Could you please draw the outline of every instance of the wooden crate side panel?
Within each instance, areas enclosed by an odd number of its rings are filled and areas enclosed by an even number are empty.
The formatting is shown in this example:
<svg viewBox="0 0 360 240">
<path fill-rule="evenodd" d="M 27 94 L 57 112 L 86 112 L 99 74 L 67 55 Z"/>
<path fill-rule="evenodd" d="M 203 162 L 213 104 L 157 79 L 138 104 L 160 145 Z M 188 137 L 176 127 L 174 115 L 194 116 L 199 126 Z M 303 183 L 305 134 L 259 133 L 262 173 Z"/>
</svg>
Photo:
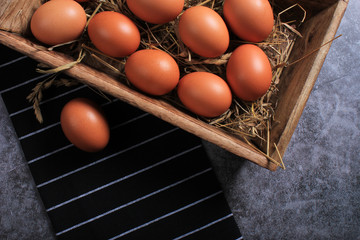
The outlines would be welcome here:
<svg viewBox="0 0 360 240">
<path fill-rule="evenodd" d="M 0 7 L 0 29 L 3 30 L 15 33 L 19 33 L 23 35 L 27 35 L 30 33 L 29 28 L 29 24 L 32 16 L 36 9 L 42 4 L 42 0 L 2 0 Z"/>
<path fill-rule="evenodd" d="M 271 141 L 277 143 L 281 155 L 284 154 L 297 125 L 310 94 L 315 83 L 324 61 L 332 43 L 324 46 L 318 51 L 285 71 L 282 76 L 282 84 L 280 88 L 280 94 L 279 103 L 275 113 L 277 122 L 271 129 Z M 317 49 L 322 45 L 335 37 L 335 35 L 347 6 L 347 2 L 339 1 L 338 3 L 318 14 L 308 21 L 304 26 L 303 32 L 307 32 L 302 39 L 298 40 L 294 49 L 290 62 L 300 58 L 312 50 Z M 277 154 L 273 154 L 275 158 Z"/>
</svg>

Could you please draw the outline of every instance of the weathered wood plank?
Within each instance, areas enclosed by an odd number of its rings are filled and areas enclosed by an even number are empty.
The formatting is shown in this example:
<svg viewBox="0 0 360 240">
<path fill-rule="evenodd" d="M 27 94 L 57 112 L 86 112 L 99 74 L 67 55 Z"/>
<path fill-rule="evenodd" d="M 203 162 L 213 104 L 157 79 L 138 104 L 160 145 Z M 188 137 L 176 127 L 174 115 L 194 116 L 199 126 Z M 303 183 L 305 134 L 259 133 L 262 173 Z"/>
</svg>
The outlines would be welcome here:
<svg viewBox="0 0 360 240">
<path fill-rule="evenodd" d="M 29 24 L 32 16 L 36 9 L 42 4 L 42 0 L 2 0 L 0 6 L 0 29 L 3 30 L 15 33 L 19 33 L 26 36 L 29 32 Z"/>
<path fill-rule="evenodd" d="M 331 43 L 318 48 L 334 38 L 342 18 L 347 6 L 347 2 L 343 1 L 337 1 L 339 2 L 326 9 L 306 22 L 303 27 L 304 37 L 297 41 L 291 56 L 290 62 L 299 59 L 316 49 L 320 50 L 284 71 L 281 77 L 283 82 L 281 83 L 279 91 L 280 91 L 278 104 L 275 115 L 277 124 L 273 125 L 271 131 L 271 142 L 277 143 L 281 155 L 283 155 L 297 126 L 299 120 L 322 66 L 331 45 Z M 277 155 L 272 148 L 273 156 L 276 160 Z"/>
</svg>

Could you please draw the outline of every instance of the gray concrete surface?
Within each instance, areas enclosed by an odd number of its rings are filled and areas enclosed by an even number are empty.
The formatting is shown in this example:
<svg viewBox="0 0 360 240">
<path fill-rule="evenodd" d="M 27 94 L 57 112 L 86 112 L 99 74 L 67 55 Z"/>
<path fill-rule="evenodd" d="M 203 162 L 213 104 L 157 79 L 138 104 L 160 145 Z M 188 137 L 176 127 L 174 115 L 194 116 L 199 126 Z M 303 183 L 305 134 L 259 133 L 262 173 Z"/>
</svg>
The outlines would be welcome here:
<svg viewBox="0 0 360 240">
<path fill-rule="evenodd" d="M 2 99 L 0 97 L 0 240 L 30 239 L 29 240 L 55 239 L 50 222 L 46 214 L 27 164 L 22 152 L 21 147 L 14 130 Z"/>
<path fill-rule="evenodd" d="M 284 159 L 287 169 L 274 172 L 270 172 L 224 151 L 209 143 L 204 144 L 210 155 L 213 164 L 240 229 L 246 240 L 259 239 L 340 239 L 349 240 L 360 239 L 360 151 L 360 93 L 360 0 L 350 0 L 349 6 L 338 32 L 342 37 L 333 44 L 286 153 Z M 52 231 L 12 127 L 2 101 L 0 98 L 0 239 L 53 239 Z"/>
<path fill-rule="evenodd" d="M 353 240 L 360 239 L 360 102 L 360 0 L 351 0 L 338 32 L 342 37 L 334 42 L 328 55 L 299 123 L 286 152 L 284 159 L 287 169 L 270 172 L 238 158 L 210 144 L 205 144 L 212 157 L 212 161 L 224 188 L 228 200 L 244 238 L 249 240 L 256 239 L 334 239 Z"/>
</svg>

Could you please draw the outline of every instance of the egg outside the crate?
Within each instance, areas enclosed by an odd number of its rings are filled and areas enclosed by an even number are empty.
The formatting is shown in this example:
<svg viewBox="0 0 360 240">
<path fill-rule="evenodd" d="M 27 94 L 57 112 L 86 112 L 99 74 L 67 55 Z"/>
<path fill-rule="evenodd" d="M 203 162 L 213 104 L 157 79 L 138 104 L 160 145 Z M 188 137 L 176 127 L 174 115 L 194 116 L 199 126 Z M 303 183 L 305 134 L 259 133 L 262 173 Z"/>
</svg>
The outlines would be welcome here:
<svg viewBox="0 0 360 240">
<path fill-rule="evenodd" d="M 49 1 L 40 6 L 34 13 L 31 19 L 30 26 L 31 31 L 35 38 L 41 42 L 48 45 L 56 45 L 73 41 L 79 38 L 82 34 L 85 28 L 87 19 L 86 14 L 84 10 L 80 4 L 75 1 L 71 0 L 53 1 Z"/>
<path fill-rule="evenodd" d="M 271 84 L 272 78 L 272 68 L 269 60 L 267 56 L 262 49 L 255 45 L 251 44 L 246 44 L 238 46 L 232 54 L 227 64 L 226 69 L 226 75 L 227 81 L 234 94 L 239 98 L 246 101 L 254 101 L 258 99 L 264 95 L 268 90 Z"/>
<path fill-rule="evenodd" d="M 64 134 L 68 140 L 72 143 L 78 148 L 84 151 L 89 152 L 97 152 L 101 150 L 106 147 L 109 141 L 110 136 L 110 132 L 109 128 L 108 123 L 102 110 L 96 103 L 89 99 L 83 98 L 76 98 L 66 103 L 61 112 L 60 119 L 61 127 Z"/>
</svg>

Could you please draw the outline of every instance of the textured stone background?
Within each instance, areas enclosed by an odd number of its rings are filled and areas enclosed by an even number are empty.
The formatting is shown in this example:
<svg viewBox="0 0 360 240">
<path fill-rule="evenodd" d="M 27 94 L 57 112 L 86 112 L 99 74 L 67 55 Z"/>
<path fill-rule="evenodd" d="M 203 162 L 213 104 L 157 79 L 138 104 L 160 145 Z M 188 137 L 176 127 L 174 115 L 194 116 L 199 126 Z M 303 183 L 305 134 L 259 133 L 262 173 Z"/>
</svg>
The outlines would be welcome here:
<svg viewBox="0 0 360 240">
<path fill-rule="evenodd" d="M 351 0 L 338 32 L 344 36 L 334 42 L 328 55 L 284 158 L 287 169 L 270 172 L 252 164 L 244 161 L 208 143 L 205 144 L 212 158 L 213 163 L 225 190 L 226 195 L 241 231 L 245 239 L 341 239 L 348 240 L 360 239 L 360 118 L 360 0 Z"/>
<path fill-rule="evenodd" d="M 55 239 L 51 226 L 46 214 L 28 167 L 23 155 L 20 144 L 15 133 L 3 101 L 0 97 L 0 240 L 20 239 L 40 239 Z"/>
</svg>

